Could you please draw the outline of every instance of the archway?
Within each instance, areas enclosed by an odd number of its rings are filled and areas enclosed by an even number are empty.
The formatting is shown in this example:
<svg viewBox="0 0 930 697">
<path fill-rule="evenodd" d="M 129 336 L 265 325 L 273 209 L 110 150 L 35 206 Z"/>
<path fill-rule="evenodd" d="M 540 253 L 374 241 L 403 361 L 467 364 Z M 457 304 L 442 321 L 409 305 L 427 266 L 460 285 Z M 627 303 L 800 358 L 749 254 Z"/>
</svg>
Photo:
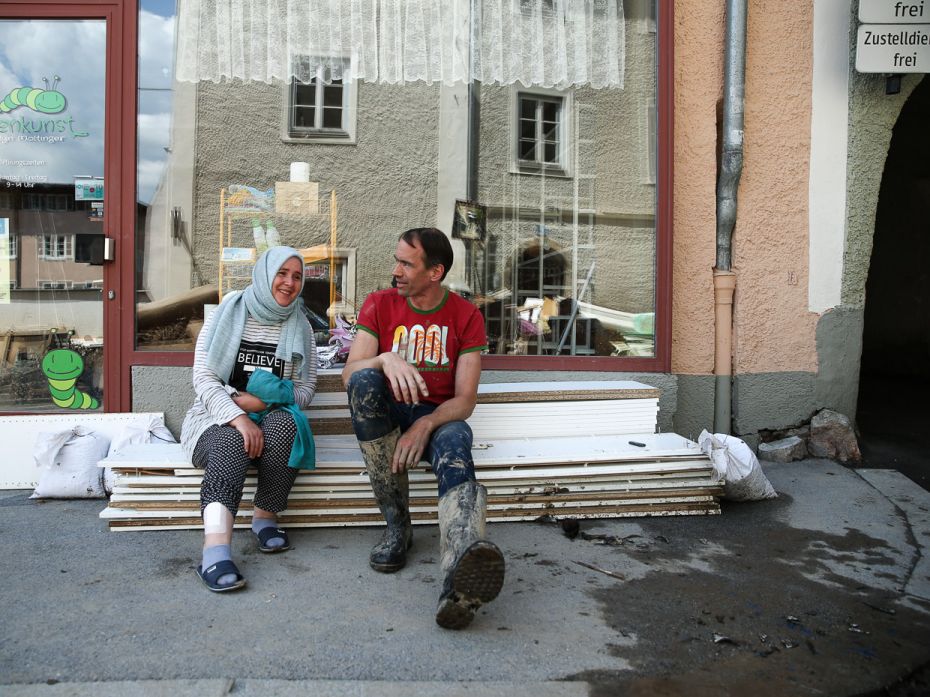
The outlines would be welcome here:
<svg viewBox="0 0 930 697">
<path fill-rule="evenodd" d="M 930 417 L 930 281 L 930 128 L 930 78 L 925 77 L 908 98 L 894 128 L 882 178 L 876 215 L 872 252 L 867 282 L 857 422 L 862 436 L 862 449 L 866 466 L 896 468 L 930 490 L 930 464 L 927 459 L 925 438 Z"/>
</svg>

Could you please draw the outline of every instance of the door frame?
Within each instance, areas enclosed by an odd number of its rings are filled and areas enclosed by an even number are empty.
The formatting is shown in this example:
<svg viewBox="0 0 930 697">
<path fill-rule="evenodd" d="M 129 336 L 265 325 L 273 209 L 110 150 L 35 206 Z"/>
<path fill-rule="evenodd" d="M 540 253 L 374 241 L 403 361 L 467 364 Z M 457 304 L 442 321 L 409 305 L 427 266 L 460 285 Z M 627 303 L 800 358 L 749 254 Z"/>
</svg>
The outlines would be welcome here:
<svg viewBox="0 0 930 697">
<path fill-rule="evenodd" d="M 103 412 L 131 412 L 130 369 L 125 360 L 127 349 L 132 350 L 134 319 L 134 292 L 133 237 L 135 224 L 136 156 L 135 96 L 136 90 L 137 0 L 82 0 L 78 2 L 35 0 L 5 0 L 0 3 L 0 19 L 105 19 L 106 25 L 105 125 L 104 162 L 105 202 L 103 228 L 105 237 L 115 240 L 115 261 L 103 264 L 104 287 L 101 294 L 104 343 L 104 383 Z"/>
</svg>

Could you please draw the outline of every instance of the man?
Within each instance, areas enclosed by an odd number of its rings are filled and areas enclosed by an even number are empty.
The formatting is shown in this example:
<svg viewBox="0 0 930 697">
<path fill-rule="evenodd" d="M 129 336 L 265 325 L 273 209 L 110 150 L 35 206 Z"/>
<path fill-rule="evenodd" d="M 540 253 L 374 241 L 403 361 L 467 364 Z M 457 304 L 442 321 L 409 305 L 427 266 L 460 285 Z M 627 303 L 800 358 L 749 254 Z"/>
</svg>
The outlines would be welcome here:
<svg viewBox="0 0 930 697">
<path fill-rule="evenodd" d="M 441 285 L 454 259 L 449 238 L 435 228 L 408 229 L 397 242 L 392 288 L 369 294 L 358 316 L 358 330 L 343 372 L 354 427 L 376 499 L 388 526 L 369 557 L 371 567 L 387 574 L 403 568 L 412 541 L 407 470 L 427 458 L 438 481 L 441 563 L 444 580 L 436 616 L 438 625 L 457 630 L 470 624 L 478 607 L 496 597 L 503 583 L 504 560 L 499 548 L 485 539 L 486 489 L 476 481 L 471 451 L 472 431 L 465 422 L 475 407 L 481 369 L 480 357 L 487 344 L 483 319 L 477 308 Z"/>
</svg>

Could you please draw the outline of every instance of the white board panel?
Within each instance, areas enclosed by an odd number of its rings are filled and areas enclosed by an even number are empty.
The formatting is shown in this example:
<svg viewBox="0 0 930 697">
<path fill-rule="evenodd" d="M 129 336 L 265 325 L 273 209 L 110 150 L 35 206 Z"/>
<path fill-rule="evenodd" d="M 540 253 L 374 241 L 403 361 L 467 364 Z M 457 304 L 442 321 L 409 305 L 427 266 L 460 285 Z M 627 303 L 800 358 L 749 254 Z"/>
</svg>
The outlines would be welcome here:
<svg viewBox="0 0 930 697">
<path fill-rule="evenodd" d="M 33 455 L 36 438 L 41 432 L 59 432 L 80 426 L 105 435 L 112 440 L 128 425 L 146 426 L 154 416 L 163 419 L 163 413 L 114 413 L 110 414 L 82 413 L 62 413 L 42 415 L 21 415 L 0 417 L 0 442 L 2 446 L 2 457 L 0 461 L 0 489 L 30 489 L 36 486 L 39 474 Z"/>
</svg>

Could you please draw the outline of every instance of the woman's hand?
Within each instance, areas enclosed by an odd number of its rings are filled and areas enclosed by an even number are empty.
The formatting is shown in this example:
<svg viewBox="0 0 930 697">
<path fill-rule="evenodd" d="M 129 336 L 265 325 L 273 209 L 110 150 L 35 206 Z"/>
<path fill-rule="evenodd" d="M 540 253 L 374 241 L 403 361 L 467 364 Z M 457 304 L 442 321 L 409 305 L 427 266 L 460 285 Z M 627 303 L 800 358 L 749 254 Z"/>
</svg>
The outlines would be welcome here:
<svg viewBox="0 0 930 697">
<path fill-rule="evenodd" d="M 233 400 L 237 406 L 248 413 L 257 413 L 265 410 L 267 406 L 261 399 L 247 392 L 242 391 L 232 397 Z"/>
<path fill-rule="evenodd" d="M 245 414 L 241 414 L 227 424 L 233 427 L 242 435 L 244 445 L 244 449 L 248 456 L 253 459 L 260 456 L 264 448 L 263 433 L 260 427 Z"/>
</svg>

